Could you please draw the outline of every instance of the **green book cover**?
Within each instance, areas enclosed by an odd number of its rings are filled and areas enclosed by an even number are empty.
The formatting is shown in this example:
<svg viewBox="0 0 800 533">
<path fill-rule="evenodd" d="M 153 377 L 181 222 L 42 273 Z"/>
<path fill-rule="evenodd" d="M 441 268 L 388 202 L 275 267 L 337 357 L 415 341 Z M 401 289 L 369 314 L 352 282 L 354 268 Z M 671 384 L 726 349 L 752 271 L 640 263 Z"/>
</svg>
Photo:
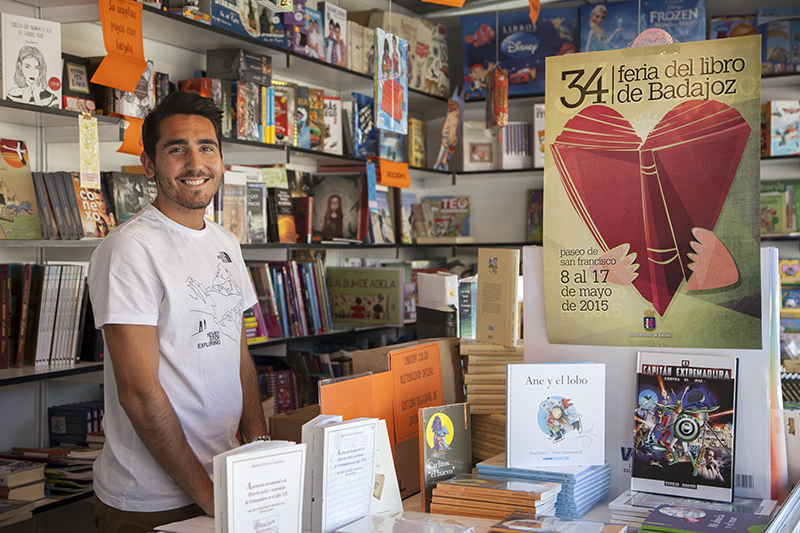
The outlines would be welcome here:
<svg viewBox="0 0 800 533">
<path fill-rule="evenodd" d="M 403 308 L 404 290 L 403 268 L 364 268 L 328 267 L 326 271 L 327 285 L 332 315 L 332 323 L 337 324 L 364 325 L 393 325 L 402 326 L 404 322 Z"/>
</svg>

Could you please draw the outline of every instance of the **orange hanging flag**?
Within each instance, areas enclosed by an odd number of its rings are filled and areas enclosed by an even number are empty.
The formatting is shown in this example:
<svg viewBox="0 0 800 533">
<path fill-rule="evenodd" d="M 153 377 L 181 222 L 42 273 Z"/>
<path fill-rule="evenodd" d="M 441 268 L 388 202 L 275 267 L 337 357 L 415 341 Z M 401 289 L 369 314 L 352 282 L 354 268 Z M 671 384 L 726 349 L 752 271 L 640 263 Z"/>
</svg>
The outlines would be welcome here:
<svg viewBox="0 0 800 533">
<path fill-rule="evenodd" d="M 109 115 L 120 117 L 125 120 L 125 131 L 122 145 L 118 148 L 117 152 L 140 156 L 143 149 L 141 135 L 143 119 L 117 114 Z"/>
<path fill-rule="evenodd" d="M 540 0 L 528 0 L 530 9 L 529 15 L 531 20 L 533 24 L 536 24 L 541 8 L 540 4 Z"/>
<path fill-rule="evenodd" d="M 142 31 L 142 4 L 132 0 L 98 0 L 104 44 L 107 54 L 93 75 L 91 82 L 129 92 L 134 91 L 146 67 L 146 62 L 144 57 Z"/>
<path fill-rule="evenodd" d="M 436 4 L 443 5 L 460 8 L 463 7 L 465 0 L 422 0 L 423 2 Z"/>
</svg>

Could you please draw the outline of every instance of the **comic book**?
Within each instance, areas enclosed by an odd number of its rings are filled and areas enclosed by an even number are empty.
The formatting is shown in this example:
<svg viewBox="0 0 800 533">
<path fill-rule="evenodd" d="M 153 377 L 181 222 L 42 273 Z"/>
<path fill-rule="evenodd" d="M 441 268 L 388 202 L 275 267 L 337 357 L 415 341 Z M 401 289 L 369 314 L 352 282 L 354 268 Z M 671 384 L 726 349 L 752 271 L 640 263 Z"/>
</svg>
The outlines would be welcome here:
<svg viewBox="0 0 800 533">
<path fill-rule="evenodd" d="M 710 500 L 732 501 L 734 482 L 734 427 L 736 403 L 737 361 L 736 357 L 720 356 L 639 352 L 638 358 L 631 490 Z"/>
</svg>

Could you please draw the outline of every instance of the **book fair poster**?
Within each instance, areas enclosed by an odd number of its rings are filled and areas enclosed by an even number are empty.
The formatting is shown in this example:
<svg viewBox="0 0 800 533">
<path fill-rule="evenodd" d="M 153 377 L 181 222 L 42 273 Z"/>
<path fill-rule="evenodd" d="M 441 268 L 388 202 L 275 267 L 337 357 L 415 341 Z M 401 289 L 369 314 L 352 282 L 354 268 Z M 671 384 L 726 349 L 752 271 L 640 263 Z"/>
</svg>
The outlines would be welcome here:
<svg viewBox="0 0 800 533">
<path fill-rule="evenodd" d="M 761 321 L 759 248 L 760 134 L 760 39 L 756 36 L 548 57 L 546 89 L 548 96 L 546 127 L 544 271 L 548 337 L 550 344 L 761 349 Z"/>
</svg>

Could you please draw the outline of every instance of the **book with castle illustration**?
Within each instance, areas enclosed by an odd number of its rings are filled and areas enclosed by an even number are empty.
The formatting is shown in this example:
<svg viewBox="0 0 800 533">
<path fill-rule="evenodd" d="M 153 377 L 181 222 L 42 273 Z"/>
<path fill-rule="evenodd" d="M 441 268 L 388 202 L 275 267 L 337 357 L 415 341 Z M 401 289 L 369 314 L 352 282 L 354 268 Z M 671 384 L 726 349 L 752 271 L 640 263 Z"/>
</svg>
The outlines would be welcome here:
<svg viewBox="0 0 800 533">
<path fill-rule="evenodd" d="M 547 82 L 546 153 L 544 179 L 548 208 L 544 213 L 544 280 L 548 339 L 553 344 L 757 349 L 761 347 L 760 275 L 758 230 L 759 187 L 760 143 L 760 38 L 754 36 L 675 45 L 648 46 L 632 58 L 628 49 L 548 58 Z"/>
<path fill-rule="evenodd" d="M 565 467 L 570 466 L 603 465 L 605 460 L 605 363 L 529 363 L 507 365 L 506 456 L 506 466 L 528 468 L 547 466 Z"/>
<path fill-rule="evenodd" d="M 637 401 L 634 411 L 634 437 L 631 490 L 693 498 L 731 502 L 733 498 L 735 433 L 734 428 L 736 404 L 737 358 L 728 356 L 652 353 L 640 352 L 638 356 L 636 397 Z"/>
</svg>

